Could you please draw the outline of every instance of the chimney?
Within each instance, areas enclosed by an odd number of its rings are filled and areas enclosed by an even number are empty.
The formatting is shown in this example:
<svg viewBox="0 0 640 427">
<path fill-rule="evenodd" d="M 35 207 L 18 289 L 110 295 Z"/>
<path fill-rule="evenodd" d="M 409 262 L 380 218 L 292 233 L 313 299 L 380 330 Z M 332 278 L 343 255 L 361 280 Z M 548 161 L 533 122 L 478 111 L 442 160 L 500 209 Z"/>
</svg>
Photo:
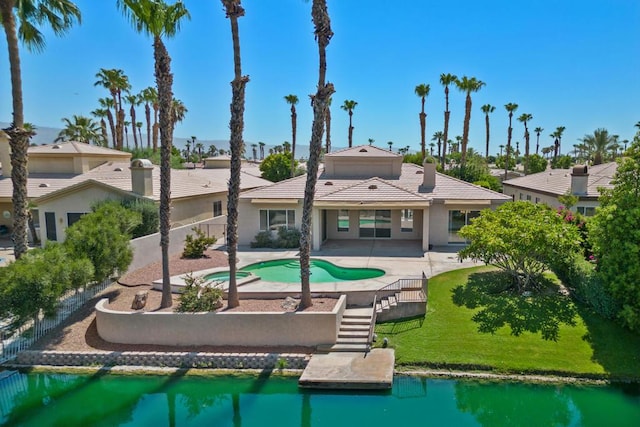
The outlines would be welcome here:
<svg viewBox="0 0 640 427">
<path fill-rule="evenodd" d="M 436 169 L 436 165 L 435 161 L 431 158 L 427 157 L 423 163 L 423 187 L 427 189 L 432 190 L 435 186 Z"/>
<path fill-rule="evenodd" d="M 148 159 L 134 159 L 130 165 L 132 185 L 132 191 L 137 194 L 143 196 L 149 196 L 153 194 L 153 181 L 152 177 L 153 165 Z"/>
<path fill-rule="evenodd" d="M 10 151 L 9 137 L 4 131 L 0 130 L 0 163 L 2 166 L 2 173 L 4 177 L 10 177 L 12 170 L 10 155 L 11 149 Z"/>
<path fill-rule="evenodd" d="M 588 187 L 588 169 L 586 165 L 577 165 L 573 167 L 571 175 L 571 194 L 576 195 L 586 195 Z"/>
</svg>

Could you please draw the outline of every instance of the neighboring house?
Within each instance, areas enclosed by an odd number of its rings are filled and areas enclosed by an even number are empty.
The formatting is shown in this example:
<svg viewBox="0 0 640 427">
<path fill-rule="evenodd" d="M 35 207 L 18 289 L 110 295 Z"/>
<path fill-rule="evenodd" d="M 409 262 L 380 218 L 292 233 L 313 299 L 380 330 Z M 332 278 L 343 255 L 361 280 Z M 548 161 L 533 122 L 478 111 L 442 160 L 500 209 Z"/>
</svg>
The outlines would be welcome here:
<svg viewBox="0 0 640 427">
<path fill-rule="evenodd" d="M 579 201 L 571 209 L 586 216 L 591 216 L 595 214 L 595 209 L 599 204 L 599 188 L 612 188 L 612 180 L 617 168 L 617 163 L 612 162 L 593 166 L 578 165 L 570 169 L 553 169 L 542 172 L 504 181 L 503 186 L 503 192 L 516 200 L 525 200 L 537 203 L 545 203 L 552 207 L 557 208 L 563 204 L 557 199 L 562 195 L 571 194 L 577 196 Z"/>
<path fill-rule="evenodd" d="M 312 248 L 317 251 L 326 240 L 358 239 L 418 240 L 426 251 L 431 246 L 465 243 L 457 232 L 483 209 L 495 207 L 512 199 L 508 196 L 435 172 L 435 163 L 425 163 L 423 167 L 402 162 L 403 156 L 374 146 L 367 145 L 350 148 L 325 155 L 324 171 L 320 171 L 315 194 L 312 222 Z M 283 226 L 300 228 L 306 174 L 262 188 L 245 192 L 240 196 L 239 215 L 239 243 L 249 245 L 258 232 L 268 230 L 274 231 Z"/>
<path fill-rule="evenodd" d="M 145 199 L 159 204 L 160 182 L 160 168 L 145 160 L 137 159 L 132 162 L 130 153 L 74 142 L 67 142 L 58 144 L 29 147 L 29 158 L 28 198 L 35 207 L 32 211 L 43 245 L 46 240 L 63 241 L 66 229 L 86 213 L 90 212 L 93 204 L 101 200 L 134 198 Z M 171 190 L 172 206 L 171 217 L 172 227 L 188 224 L 210 218 L 217 218 L 220 223 L 226 223 L 227 188 L 230 171 L 224 164 L 217 163 L 205 168 L 172 170 Z M 12 184 L 8 167 L 8 142 L 0 140 L 0 161 L 3 166 L 0 182 L 0 210 L 3 214 L 0 223 L 12 227 Z M 241 191 L 263 186 L 272 183 L 256 176 L 257 166 L 243 164 L 241 180 Z"/>
</svg>

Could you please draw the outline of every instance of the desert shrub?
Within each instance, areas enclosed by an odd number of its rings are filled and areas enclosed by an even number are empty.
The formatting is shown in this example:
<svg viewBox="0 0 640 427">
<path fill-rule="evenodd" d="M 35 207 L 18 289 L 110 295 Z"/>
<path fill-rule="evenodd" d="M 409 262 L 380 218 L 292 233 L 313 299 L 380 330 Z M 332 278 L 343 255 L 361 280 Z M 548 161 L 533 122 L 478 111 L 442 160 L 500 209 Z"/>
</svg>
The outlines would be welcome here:
<svg viewBox="0 0 640 427">
<path fill-rule="evenodd" d="M 183 277 L 186 286 L 181 295 L 179 304 L 175 311 L 182 312 L 204 312 L 213 311 L 223 306 L 222 300 L 223 294 L 223 290 L 212 283 L 206 283 L 202 276 L 195 277 L 191 272 Z"/>
<path fill-rule="evenodd" d="M 195 236 L 190 234 L 186 236 L 184 249 L 182 255 L 183 258 L 191 258 L 189 259 L 202 258 L 204 255 L 204 253 L 208 247 L 216 242 L 216 237 L 207 237 L 203 231 L 196 227 L 193 227 L 192 230 L 195 234 Z"/>
<path fill-rule="evenodd" d="M 300 237 L 301 235 L 299 229 L 292 228 L 280 227 L 278 231 L 277 243 L 277 247 L 282 248 L 298 248 L 300 245 Z"/>
<path fill-rule="evenodd" d="M 250 243 L 251 248 L 270 248 L 274 247 L 274 242 L 271 235 L 271 231 L 261 231 L 255 236 L 255 240 Z"/>
<path fill-rule="evenodd" d="M 141 216 L 142 221 L 139 225 L 132 229 L 132 238 L 136 238 L 152 234 L 157 233 L 159 229 L 159 210 L 157 206 L 154 202 L 148 200 L 135 199 L 131 200 L 123 200 L 121 205 L 135 212 L 138 212 Z"/>
</svg>

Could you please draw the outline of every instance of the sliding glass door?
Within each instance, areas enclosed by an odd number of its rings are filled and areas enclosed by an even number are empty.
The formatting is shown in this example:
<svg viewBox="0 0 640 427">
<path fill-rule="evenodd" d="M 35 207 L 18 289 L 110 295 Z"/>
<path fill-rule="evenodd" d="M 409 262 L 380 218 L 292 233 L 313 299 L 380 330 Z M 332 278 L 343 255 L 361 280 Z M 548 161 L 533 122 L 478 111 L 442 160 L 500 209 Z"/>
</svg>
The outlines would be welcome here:
<svg viewBox="0 0 640 427">
<path fill-rule="evenodd" d="M 359 214 L 359 238 L 391 238 L 391 210 L 361 210 Z"/>
</svg>

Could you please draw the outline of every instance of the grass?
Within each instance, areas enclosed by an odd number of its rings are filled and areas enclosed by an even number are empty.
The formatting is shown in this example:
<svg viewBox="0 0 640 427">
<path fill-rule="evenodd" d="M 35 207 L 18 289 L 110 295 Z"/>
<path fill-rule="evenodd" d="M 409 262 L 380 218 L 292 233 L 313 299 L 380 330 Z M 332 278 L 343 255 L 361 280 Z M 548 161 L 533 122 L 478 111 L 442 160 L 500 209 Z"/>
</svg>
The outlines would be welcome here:
<svg viewBox="0 0 640 427">
<path fill-rule="evenodd" d="M 378 343 L 386 336 L 391 347 L 395 348 L 396 364 L 400 366 L 422 366 L 488 370 L 503 372 L 532 373 L 550 373 L 564 375 L 600 376 L 640 379 L 640 336 L 629 331 L 581 306 L 577 306 L 567 297 L 551 292 L 544 296 L 521 297 L 500 292 L 499 274 L 487 267 L 476 267 L 441 274 L 430 279 L 428 307 L 426 318 L 397 321 L 377 325 Z M 551 282 L 546 285 L 551 288 L 556 285 Z"/>
</svg>

